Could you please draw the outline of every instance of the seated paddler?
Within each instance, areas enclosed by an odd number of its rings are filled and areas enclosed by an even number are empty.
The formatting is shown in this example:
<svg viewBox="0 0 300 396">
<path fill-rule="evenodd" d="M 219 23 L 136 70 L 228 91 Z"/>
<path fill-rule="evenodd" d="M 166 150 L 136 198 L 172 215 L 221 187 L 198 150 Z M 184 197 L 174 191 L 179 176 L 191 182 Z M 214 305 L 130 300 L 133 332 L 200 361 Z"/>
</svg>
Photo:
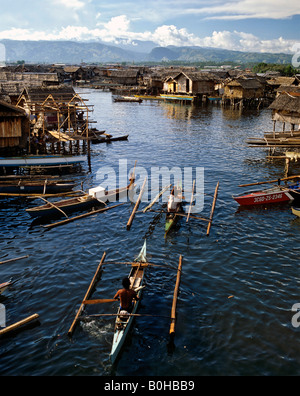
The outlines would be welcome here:
<svg viewBox="0 0 300 396">
<path fill-rule="evenodd" d="M 131 313 L 133 306 L 133 301 L 135 300 L 139 300 L 139 298 L 136 292 L 132 289 L 130 289 L 130 281 L 128 277 L 127 277 L 122 280 L 123 289 L 119 289 L 116 294 L 115 293 L 114 299 L 119 299 L 120 301 L 120 309 L 129 312 L 127 313 Z"/>
</svg>

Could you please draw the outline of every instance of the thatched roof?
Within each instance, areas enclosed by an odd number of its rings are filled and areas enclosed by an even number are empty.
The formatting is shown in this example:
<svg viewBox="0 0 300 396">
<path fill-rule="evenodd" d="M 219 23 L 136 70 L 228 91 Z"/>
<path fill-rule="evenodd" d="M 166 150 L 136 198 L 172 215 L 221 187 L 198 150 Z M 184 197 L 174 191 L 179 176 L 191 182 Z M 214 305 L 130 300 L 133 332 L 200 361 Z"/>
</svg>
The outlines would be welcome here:
<svg viewBox="0 0 300 396">
<path fill-rule="evenodd" d="M 280 111 L 295 113 L 299 113 L 300 115 L 300 93 L 292 93 L 284 92 L 279 95 L 269 107 L 269 109 Z"/>
<path fill-rule="evenodd" d="M 241 78 L 237 78 L 239 79 L 235 79 L 227 83 L 226 85 L 232 87 L 241 87 L 244 89 L 257 89 L 262 88 L 262 86 L 261 82 L 254 78 L 247 78 L 249 79 Z"/>
<path fill-rule="evenodd" d="M 28 98 L 31 102 L 40 103 L 45 101 L 49 95 L 52 95 L 55 101 L 60 102 L 69 102 L 74 96 L 76 94 L 72 86 L 66 85 L 62 85 L 58 86 L 38 87 L 25 87 L 21 95 L 23 95 Z"/>
<path fill-rule="evenodd" d="M 296 84 L 299 82 L 297 78 L 295 77 L 289 77 L 282 76 L 278 77 L 272 78 L 268 80 L 268 84 L 272 85 L 273 86 L 277 86 L 284 85 L 286 86 Z"/>
<path fill-rule="evenodd" d="M 18 107 L 10 104 L 11 103 L 5 102 L 7 101 L 0 100 L 0 113 L 8 112 L 10 113 L 14 113 L 19 116 L 26 116 L 26 114 L 25 110 Z"/>
</svg>

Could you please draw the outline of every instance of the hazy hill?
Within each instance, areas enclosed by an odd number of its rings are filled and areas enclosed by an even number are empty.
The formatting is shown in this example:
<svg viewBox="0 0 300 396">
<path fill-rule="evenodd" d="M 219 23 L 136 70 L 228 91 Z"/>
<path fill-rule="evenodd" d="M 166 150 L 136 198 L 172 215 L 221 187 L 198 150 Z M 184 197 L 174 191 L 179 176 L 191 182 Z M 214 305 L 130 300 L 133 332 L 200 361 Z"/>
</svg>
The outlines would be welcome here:
<svg viewBox="0 0 300 396">
<path fill-rule="evenodd" d="M 228 62 L 243 63 L 257 63 L 261 62 L 270 63 L 281 63 L 290 64 L 292 55 L 283 54 L 257 53 L 251 53 L 210 48 L 194 47 L 175 47 L 173 46 L 153 48 L 150 42 L 143 47 L 142 45 L 123 48 L 116 46 L 112 46 L 96 42 L 85 43 L 72 41 L 30 41 L 2 40 L 0 43 L 5 44 L 6 54 L 6 61 L 13 62 L 23 60 L 27 63 L 60 63 L 77 64 L 82 62 L 91 63 L 122 62 L 152 62 L 171 61 L 194 62 L 219 62 L 224 63 Z M 141 52 L 142 48 L 147 48 L 149 52 Z"/>
</svg>

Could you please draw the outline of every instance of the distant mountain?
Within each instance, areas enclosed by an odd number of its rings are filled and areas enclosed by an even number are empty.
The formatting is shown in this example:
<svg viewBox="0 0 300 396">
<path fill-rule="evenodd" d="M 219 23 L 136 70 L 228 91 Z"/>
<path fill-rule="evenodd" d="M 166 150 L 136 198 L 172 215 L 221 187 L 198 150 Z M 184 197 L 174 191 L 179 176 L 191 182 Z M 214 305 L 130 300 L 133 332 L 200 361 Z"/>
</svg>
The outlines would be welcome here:
<svg viewBox="0 0 300 396">
<path fill-rule="evenodd" d="M 172 60 L 188 62 L 212 62 L 221 63 L 232 62 L 244 64 L 247 63 L 257 63 L 261 62 L 270 63 L 285 63 L 290 64 L 291 62 L 292 55 L 285 54 L 259 53 L 254 53 L 226 50 L 214 48 L 194 47 L 181 47 L 169 46 L 167 47 L 162 47 L 154 48 L 149 55 L 149 60 L 153 61 Z"/>
<path fill-rule="evenodd" d="M 270 63 L 290 64 L 292 56 L 287 54 L 253 53 L 226 50 L 213 48 L 195 47 L 177 47 L 173 46 L 163 47 L 154 47 L 154 42 L 147 42 L 137 41 L 135 45 L 123 44 L 119 46 L 112 46 L 99 42 L 54 41 L 34 41 L 2 40 L 0 43 L 5 45 L 7 62 L 15 62 L 23 60 L 27 63 L 57 63 L 78 64 L 82 62 L 91 63 L 150 62 L 172 61 L 191 62 L 207 62 L 222 63 L 231 62 L 244 64 L 261 62 Z"/>
<path fill-rule="evenodd" d="M 46 63 L 50 64 L 55 63 L 59 63 L 78 64 L 82 62 L 92 63 L 121 62 L 143 61 L 147 55 L 140 53 L 116 47 L 94 42 L 86 43 L 71 41 L 28 41 L 2 40 L 1 43 L 5 45 L 7 62 L 14 62 L 23 60 L 27 63 Z"/>
</svg>

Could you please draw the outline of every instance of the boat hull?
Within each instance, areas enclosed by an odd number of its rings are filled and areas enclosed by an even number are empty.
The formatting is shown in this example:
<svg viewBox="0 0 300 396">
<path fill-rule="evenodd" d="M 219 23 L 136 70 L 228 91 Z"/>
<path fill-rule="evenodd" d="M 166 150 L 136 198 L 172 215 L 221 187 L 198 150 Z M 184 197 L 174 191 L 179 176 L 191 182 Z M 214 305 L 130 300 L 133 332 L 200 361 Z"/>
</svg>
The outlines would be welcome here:
<svg viewBox="0 0 300 396">
<path fill-rule="evenodd" d="M 71 165 L 79 163 L 82 163 L 86 161 L 86 156 L 55 156 L 55 155 L 44 156 L 35 156 L 13 157 L 0 157 L 0 167 L 14 167 L 35 166 L 40 166 L 63 165 Z"/>
<path fill-rule="evenodd" d="M 294 199 L 289 190 L 272 189 L 272 190 L 261 191 L 255 192 L 251 192 L 247 194 L 237 196 L 233 196 L 233 199 L 240 205 L 260 205 L 276 203 L 287 202 L 293 201 Z"/>
<path fill-rule="evenodd" d="M 47 184 L 42 183 L 40 184 L 32 184 L 28 185 L 24 184 L 12 184 L 8 185 L 0 183 L 0 194 L 55 194 L 63 192 L 71 191 L 74 187 L 76 183 L 71 183 Z"/>
<path fill-rule="evenodd" d="M 95 198 L 88 194 L 78 197 L 71 198 L 59 201 L 53 203 L 55 207 L 50 204 L 47 204 L 36 207 L 26 209 L 26 211 L 30 216 L 34 218 L 39 217 L 60 217 L 64 215 L 60 210 L 67 214 L 79 211 L 87 210 L 97 206 L 103 205 L 107 202 L 114 202 L 126 196 L 131 186 L 130 185 L 124 188 L 110 191 L 107 191 L 101 200 Z"/>
<path fill-rule="evenodd" d="M 297 216 L 300 217 L 300 208 L 298 207 L 292 207 L 292 213 Z"/>
</svg>

